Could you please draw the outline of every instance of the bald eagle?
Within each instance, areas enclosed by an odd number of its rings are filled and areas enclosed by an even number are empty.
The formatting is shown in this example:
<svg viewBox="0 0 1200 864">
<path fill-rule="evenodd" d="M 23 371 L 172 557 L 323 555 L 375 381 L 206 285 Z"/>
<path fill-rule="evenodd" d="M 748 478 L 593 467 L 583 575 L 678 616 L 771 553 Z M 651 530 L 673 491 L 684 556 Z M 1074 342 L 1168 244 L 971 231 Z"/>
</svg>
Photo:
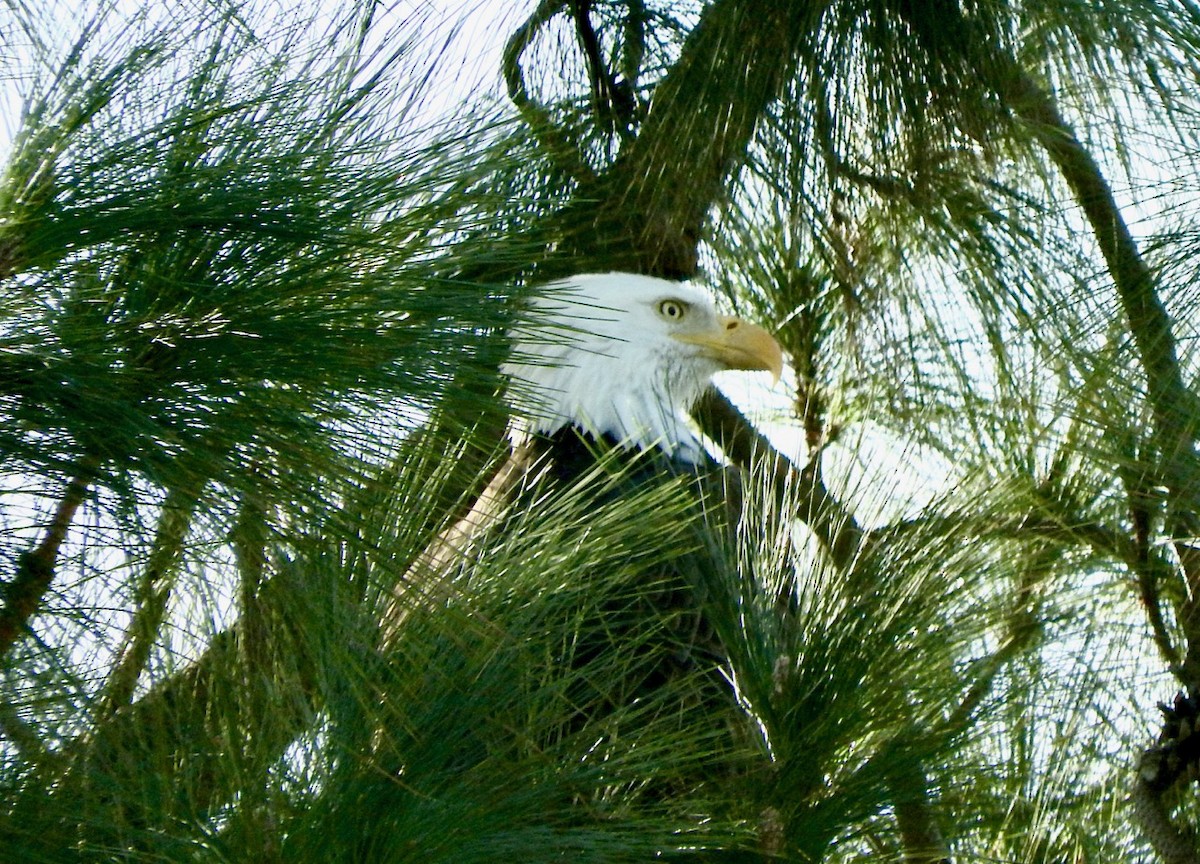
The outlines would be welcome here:
<svg viewBox="0 0 1200 864">
<path fill-rule="evenodd" d="M 628 273 L 582 274 L 541 287 L 510 338 L 511 358 L 501 369 L 508 381 L 506 398 L 515 415 L 509 430 L 511 453 L 470 510 L 423 553 L 400 584 L 386 616 L 385 635 L 401 625 L 412 602 L 437 602 L 455 593 L 454 572 L 469 550 L 500 523 L 524 489 L 546 482 L 570 485 L 586 473 L 603 453 L 641 460 L 640 473 L 694 471 L 715 466 L 687 413 L 721 370 L 767 371 L 778 381 L 784 361 L 777 341 L 759 325 L 718 313 L 710 296 L 699 286 Z"/>
<path fill-rule="evenodd" d="M 507 379 L 506 399 L 513 412 L 510 454 L 468 513 L 445 531 L 410 567 L 385 614 L 384 649 L 450 609 L 454 645 L 503 639 L 488 612 L 474 616 L 473 577 L 475 564 L 529 525 L 528 513 L 554 513 L 563 500 L 596 514 L 609 503 L 618 505 L 608 513 L 628 514 L 624 499 L 653 500 L 665 479 L 678 513 L 676 542 L 652 550 L 615 574 L 576 570 L 573 584 L 538 600 L 537 606 L 565 616 L 547 623 L 547 642 L 531 653 L 554 669 L 560 712 L 539 716 L 552 740 L 631 741 L 629 718 L 640 712 L 679 726 L 699 724 L 714 741 L 736 727 L 737 700 L 728 673 L 730 664 L 719 622 L 732 620 L 721 597 L 737 565 L 728 555 L 730 518 L 709 500 L 726 494 L 726 471 L 708 453 L 687 412 L 720 370 L 764 370 L 778 377 L 783 362 L 779 345 L 764 329 L 747 321 L 718 314 L 710 297 L 698 286 L 622 273 L 580 275 L 540 288 L 510 336 L 511 356 L 502 369 Z M 645 777 L 644 794 L 664 800 L 695 786 L 697 775 L 684 773 L 681 778 Z M 495 744 L 461 743 L 463 751 L 482 753 Z M 586 538 L 591 525 L 571 522 L 571 530 Z M 706 766 L 701 777 L 714 781 Z"/>
</svg>

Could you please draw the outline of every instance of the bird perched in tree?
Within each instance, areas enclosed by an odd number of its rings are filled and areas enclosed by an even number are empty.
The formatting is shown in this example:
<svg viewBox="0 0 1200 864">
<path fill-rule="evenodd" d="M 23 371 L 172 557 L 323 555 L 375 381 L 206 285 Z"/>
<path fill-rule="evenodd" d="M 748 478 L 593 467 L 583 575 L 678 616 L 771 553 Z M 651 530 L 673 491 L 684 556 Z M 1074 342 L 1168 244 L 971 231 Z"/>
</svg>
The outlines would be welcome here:
<svg viewBox="0 0 1200 864">
<path fill-rule="evenodd" d="M 692 706 L 730 699 L 723 677 L 724 649 L 704 608 L 728 569 L 730 511 L 730 477 L 708 454 L 687 413 L 721 370 L 765 370 L 778 379 L 783 365 L 780 346 L 762 327 L 717 313 L 710 296 L 698 286 L 626 273 L 578 275 L 540 288 L 510 339 L 512 355 L 502 370 L 508 379 L 507 399 L 513 410 L 510 455 L 466 515 L 448 529 L 415 561 L 398 587 L 384 624 L 384 644 L 393 642 L 413 609 L 460 603 L 469 592 L 470 560 L 484 555 L 528 505 L 589 483 L 583 492 L 595 507 L 682 474 L 693 487 L 696 517 L 679 526 L 692 535 L 683 545 L 696 550 L 663 566 L 651 567 L 638 581 L 599 603 L 600 618 L 581 624 L 569 664 L 577 669 L 619 646 L 639 645 L 639 665 L 614 691 L 579 693 L 572 697 L 581 715 L 637 700 L 686 674 L 701 683 L 688 699 Z"/>
<path fill-rule="evenodd" d="M 536 289 L 511 337 L 505 400 L 512 409 L 511 452 L 468 513 L 444 532 L 407 570 L 384 621 L 383 641 L 389 668 L 411 661 L 434 671 L 416 680 L 450 680 L 463 690 L 467 705 L 487 704 L 451 743 L 456 773 L 487 764 L 495 752 L 530 754 L 543 783 L 542 763 L 557 758 L 595 773 L 582 786 L 566 783 L 561 807 L 590 807 L 587 783 L 598 782 L 596 801 L 605 796 L 610 770 L 653 807 L 731 780 L 738 768 L 746 716 L 731 684 L 728 622 L 736 621 L 739 574 L 724 501 L 727 471 L 710 456 L 687 414 L 719 370 L 765 370 L 779 377 L 783 361 L 778 343 L 761 327 L 717 312 L 710 297 L 697 286 L 624 273 L 579 275 Z M 408 714 L 445 704 L 442 691 L 430 701 L 411 688 L 383 700 L 396 719 L 379 726 L 373 745 L 380 778 L 409 772 L 394 789 L 405 790 L 416 773 L 402 766 L 425 759 L 426 742 L 407 738 Z M 704 741 L 674 759 L 668 748 L 676 740 Z M 676 732 L 700 730 L 700 739 Z"/>
<path fill-rule="evenodd" d="M 712 741 L 734 742 L 742 717 L 729 677 L 729 660 L 722 625 L 736 627 L 737 565 L 731 549 L 730 476 L 709 454 L 687 413 L 721 370 L 765 370 L 778 378 L 783 364 L 780 346 L 762 327 L 717 313 L 711 298 L 698 286 L 625 273 L 580 275 L 538 288 L 510 338 L 506 399 L 512 409 L 511 452 L 467 514 L 443 532 L 412 565 L 397 587 L 383 624 L 383 643 L 388 648 L 421 626 L 412 616 L 454 611 L 456 639 L 479 642 L 500 638 L 490 615 L 474 616 L 473 581 L 478 561 L 486 574 L 491 553 L 541 523 L 528 514 L 553 513 L 567 500 L 588 519 L 568 523 L 585 538 L 601 511 L 638 519 L 628 503 L 671 493 L 670 541 L 636 551 L 637 566 L 617 562 L 613 571 L 577 567 L 570 589 L 555 591 L 573 605 L 543 597 L 542 608 L 559 610 L 561 617 L 547 622 L 546 644 L 534 651 L 554 672 L 528 671 L 534 681 L 557 675 L 560 712 L 542 717 L 541 732 L 527 728 L 518 735 L 549 740 L 583 740 L 590 749 L 600 740 L 631 740 L 626 711 L 649 712 L 661 722 L 703 728 Z M 708 766 L 699 772 L 645 778 L 644 795 L 661 801 L 722 775 Z M 482 755 L 498 745 L 481 728 L 478 741 L 461 749 Z M 566 550 L 574 545 L 569 532 L 558 536 Z M 513 720 L 499 724 L 511 735 Z"/>
<path fill-rule="evenodd" d="M 640 473 L 698 471 L 712 462 L 687 413 L 721 370 L 763 370 L 779 378 L 783 363 L 779 344 L 763 328 L 741 319 L 718 314 L 710 296 L 697 285 L 626 273 L 582 274 L 540 288 L 520 324 L 510 333 L 511 359 L 501 369 L 508 379 L 507 398 L 515 414 L 509 431 L 513 451 L 467 515 L 443 534 L 414 565 L 400 590 L 435 598 L 449 590 L 448 575 L 471 545 L 500 521 L 521 489 L 543 481 L 570 483 L 590 469 L 603 454 L 615 454 L 618 461 L 640 460 Z M 403 618 L 402 604 L 389 617 L 392 628 Z"/>
</svg>

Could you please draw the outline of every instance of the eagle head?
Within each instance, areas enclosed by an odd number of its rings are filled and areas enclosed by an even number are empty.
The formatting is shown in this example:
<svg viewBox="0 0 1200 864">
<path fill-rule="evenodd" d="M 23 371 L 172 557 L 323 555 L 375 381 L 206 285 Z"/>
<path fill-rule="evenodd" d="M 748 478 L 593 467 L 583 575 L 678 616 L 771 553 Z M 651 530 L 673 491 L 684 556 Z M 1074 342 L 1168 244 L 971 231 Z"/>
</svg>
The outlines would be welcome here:
<svg viewBox="0 0 1200 864">
<path fill-rule="evenodd" d="M 629 448 L 660 448 L 673 458 L 695 463 L 702 459 L 703 447 L 686 414 L 710 383 L 712 374 L 724 370 L 767 370 L 779 378 L 783 358 L 777 342 L 760 326 L 716 313 L 711 297 L 696 285 L 625 273 L 581 274 L 541 288 L 520 325 L 510 333 L 512 356 L 501 370 L 509 377 L 508 400 L 519 418 L 512 429 L 515 442 L 534 434 L 551 435 L 570 425 L 598 439 L 606 436 Z"/>
</svg>

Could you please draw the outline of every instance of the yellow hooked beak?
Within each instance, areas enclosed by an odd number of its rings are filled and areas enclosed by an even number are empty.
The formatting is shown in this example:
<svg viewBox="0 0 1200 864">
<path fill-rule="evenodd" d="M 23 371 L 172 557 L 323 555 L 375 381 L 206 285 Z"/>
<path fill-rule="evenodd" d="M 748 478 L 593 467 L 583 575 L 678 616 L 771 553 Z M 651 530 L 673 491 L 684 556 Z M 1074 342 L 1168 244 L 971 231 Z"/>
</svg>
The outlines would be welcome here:
<svg viewBox="0 0 1200 864">
<path fill-rule="evenodd" d="M 704 348 L 708 354 L 727 370 L 761 370 L 771 372 L 776 383 L 780 379 L 783 366 L 782 352 L 778 343 L 766 330 L 752 323 L 734 317 L 716 316 L 716 327 L 699 332 L 677 332 L 670 335 L 678 341 Z"/>
</svg>

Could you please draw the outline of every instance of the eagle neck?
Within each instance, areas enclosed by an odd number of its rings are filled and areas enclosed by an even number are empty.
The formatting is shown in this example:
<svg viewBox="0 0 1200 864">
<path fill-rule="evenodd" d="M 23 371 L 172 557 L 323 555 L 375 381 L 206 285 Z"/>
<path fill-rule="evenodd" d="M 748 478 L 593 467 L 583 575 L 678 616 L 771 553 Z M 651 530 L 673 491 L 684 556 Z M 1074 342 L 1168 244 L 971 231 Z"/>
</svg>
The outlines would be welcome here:
<svg viewBox="0 0 1200 864">
<path fill-rule="evenodd" d="M 637 475 L 658 475 L 662 473 L 695 473 L 703 463 L 667 453 L 659 448 L 634 448 L 610 433 L 595 434 L 575 425 L 567 425 L 551 433 L 535 433 L 533 438 L 550 458 L 549 472 L 555 479 L 565 482 L 573 481 L 594 469 L 598 460 L 611 456 L 620 464 L 626 464 Z M 705 463 L 711 462 L 704 451 L 700 451 Z"/>
</svg>

